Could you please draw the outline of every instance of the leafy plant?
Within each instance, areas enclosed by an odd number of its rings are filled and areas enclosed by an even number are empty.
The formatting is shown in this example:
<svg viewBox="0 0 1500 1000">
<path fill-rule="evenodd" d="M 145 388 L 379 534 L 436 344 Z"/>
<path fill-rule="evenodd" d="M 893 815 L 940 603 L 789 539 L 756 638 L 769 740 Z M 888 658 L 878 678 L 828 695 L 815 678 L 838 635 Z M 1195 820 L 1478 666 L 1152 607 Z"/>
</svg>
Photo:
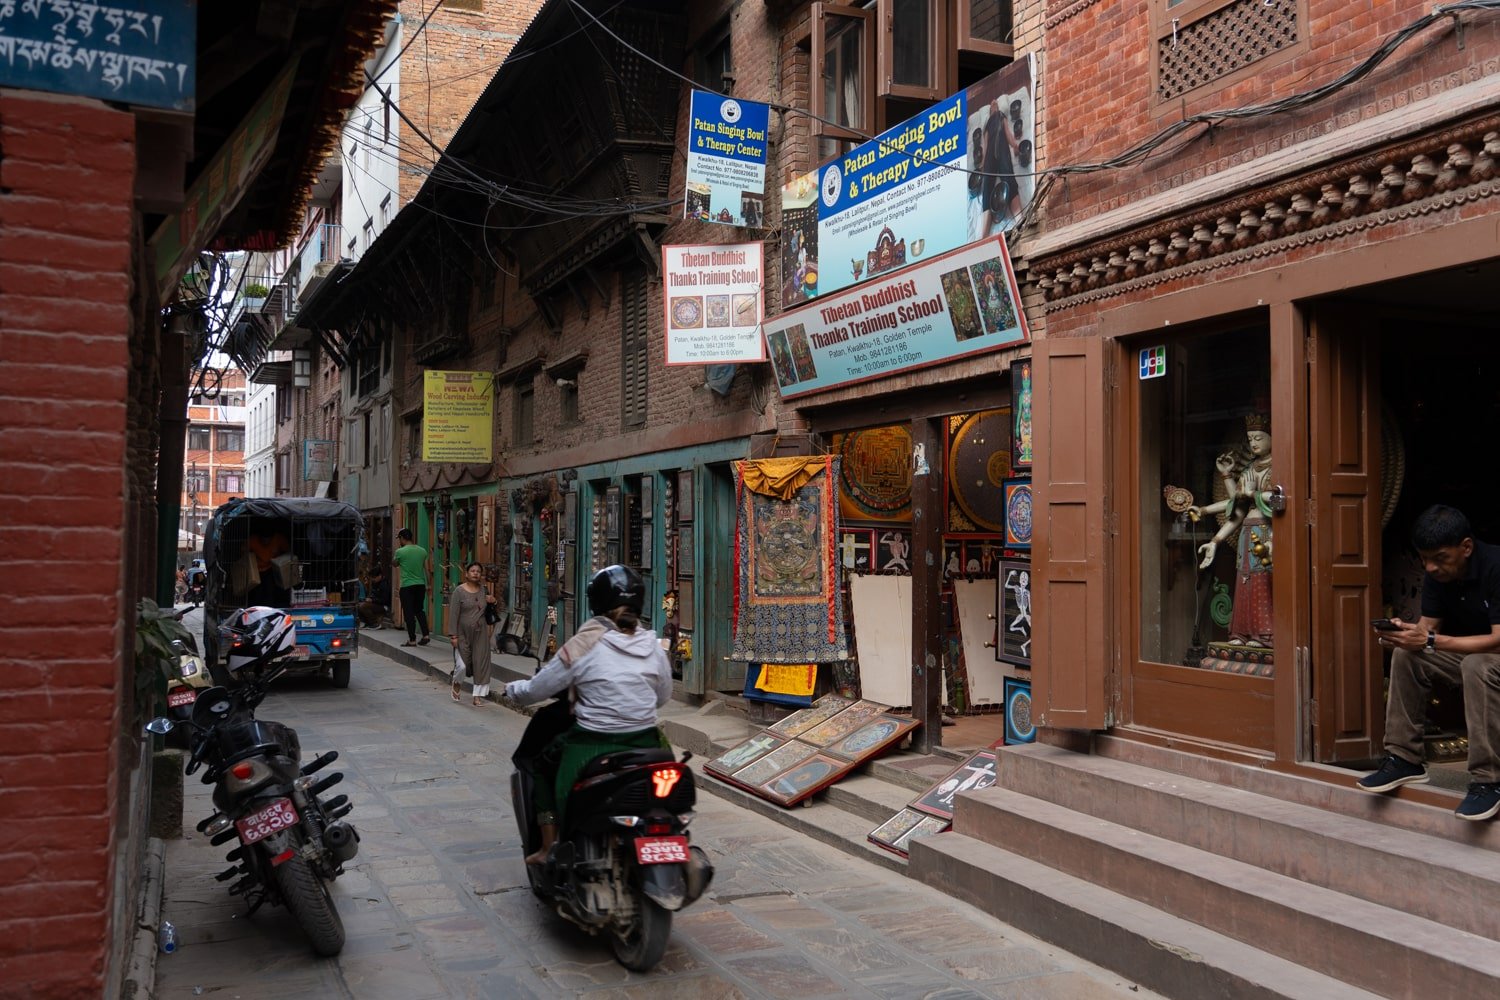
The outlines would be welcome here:
<svg viewBox="0 0 1500 1000">
<path fill-rule="evenodd" d="M 244 298 L 265 299 L 269 294 L 269 287 L 261 283 L 253 282 L 246 285 L 243 291 Z"/>
<path fill-rule="evenodd" d="M 135 649 L 135 682 L 136 704 L 143 712 L 150 707 L 164 705 L 168 680 L 180 679 L 178 656 L 171 645 L 174 640 L 188 640 L 192 635 L 176 617 L 172 609 L 163 609 L 151 598 L 141 598 L 137 610 Z"/>
</svg>

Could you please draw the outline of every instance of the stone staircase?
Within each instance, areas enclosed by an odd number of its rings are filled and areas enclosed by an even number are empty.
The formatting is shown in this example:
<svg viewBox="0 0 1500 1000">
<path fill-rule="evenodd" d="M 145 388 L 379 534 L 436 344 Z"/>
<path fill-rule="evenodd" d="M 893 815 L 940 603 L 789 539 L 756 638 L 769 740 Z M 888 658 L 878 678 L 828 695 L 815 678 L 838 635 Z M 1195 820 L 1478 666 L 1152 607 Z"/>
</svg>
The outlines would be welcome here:
<svg viewBox="0 0 1500 1000">
<path fill-rule="evenodd" d="M 1093 756 L 1039 744 L 1002 750 L 998 785 L 960 798 L 952 831 L 912 843 L 910 875 L 984 909 L 1020 928 L 1171 997 L 1500 997 L 1500 824 L 1465 824 L 1439 808 L 1360 792 L 1351 787 L 1100 737 Z"/>
</svg>

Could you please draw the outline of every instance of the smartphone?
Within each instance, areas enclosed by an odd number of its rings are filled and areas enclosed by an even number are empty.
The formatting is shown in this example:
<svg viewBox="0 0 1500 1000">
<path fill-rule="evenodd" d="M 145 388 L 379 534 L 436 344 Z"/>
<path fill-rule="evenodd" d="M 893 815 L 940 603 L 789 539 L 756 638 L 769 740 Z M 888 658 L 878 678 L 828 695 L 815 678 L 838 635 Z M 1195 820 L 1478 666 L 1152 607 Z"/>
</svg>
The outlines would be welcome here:
<svg viewBox="0 0 1500 1000">
<path fill-rule="evenodd" d="M 1388 618 L 1375 619 L 1371 623 L 1373 628 L 1380 631 L 1396 631 L 1401 629 L 1401 627 Z"/>
</svg>

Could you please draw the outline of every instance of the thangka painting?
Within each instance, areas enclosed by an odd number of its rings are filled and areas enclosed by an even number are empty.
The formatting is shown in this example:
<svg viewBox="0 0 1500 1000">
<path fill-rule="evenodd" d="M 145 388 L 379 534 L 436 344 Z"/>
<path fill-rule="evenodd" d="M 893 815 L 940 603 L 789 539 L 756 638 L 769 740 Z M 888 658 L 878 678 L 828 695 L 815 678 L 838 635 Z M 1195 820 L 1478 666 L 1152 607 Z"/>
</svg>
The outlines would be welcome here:
<svg viewBox="0 0 1500 1000">
<path fill-rule="evenodd" d="M 862 764 L 901 742 L 920 723 L 909 717 L 891 714 L 887 706 L 865 700 L 855 701 L 828 694 L 810 707 L 795 713 L 732 748 L 706 765 L 704 773 L 783 806 L 791 806 L 827 787 Z"/>
<path fill-rule="evenodd" d="M 1004 743 L 1009 744 L 1022 744 L 1034 742 L 1036 737 L 1030 681 L 1009 677 L 1004 680 L 1005 700 L 1005 728 Z"/>
<path fill-rule="evenodd" d="M 1024 561 L 1001 560 L 997 596 L 997 617 L 999 641 L 996 647 L 996 658 L 1020 666 L 1030 668 L 1032 629 L 1030 564 Z"/>
<path fill-rule="evenodd" d="M 912 441 L 909 426 L 892 425 L 834 434 L 832 441 L 833 451 L 842 459 L 839 479 L 839 518 L 845 522 L 895 522 L 909 524 L 912 517 Z"/>
<path fill-rule="evenodd" d="M 849 653 L 841 586 L 843 571 L 835 500 L 841 463 L 836 455 L 755 460 L 735 462 L 738 508 L 736 532 L 732 660 L 762 663 L 817 663 L 845 660 Z"/>
<path fill-rule="evenodd" d="M 972 754 L 956 768 L 910 802 L 908 806 L 883 823 L 868 835 L 869 840 L 881 847 L 903 856 L 908 854 L 910 840 L 947 830 L 952 822 L 955 798 L 959 793 L 979 790 L 995 784 L 997 779 L 997 758 L 994 750 L 981 750 Z"/>
<path fill-rule="evenodd" d="M 1019 472 L 1031 469 L 1033 464 L 1033 424 L 1032 413 L 1033 399 L 1032 376 L 1032 362 L 1029 357 L 1012 363 L 1010 371 L 1013 417 L 1013 428 L 1011 458 L 1012 469 Z"/>
<path fill-rule="evenodd" d="M 1012 443 L 1011 410 L 1006 407 L 969 414 L 949 416 L 946 421 L 948 463 L 946 471 L 947 517 L 945 531 L 949 533 L 1001 533 L 1004 529 L 1003 483 L 1012 475 L 1011 452 Z"/>
<path fill-rule="evenodd" d="M 1008 480 L 1003 484 L 1005 547 L 1010 549 L 1029 550 L 1032 544 L 1033 522 L 1033 497 L 1031 479 L 1019 480 Z"/>
</svg>

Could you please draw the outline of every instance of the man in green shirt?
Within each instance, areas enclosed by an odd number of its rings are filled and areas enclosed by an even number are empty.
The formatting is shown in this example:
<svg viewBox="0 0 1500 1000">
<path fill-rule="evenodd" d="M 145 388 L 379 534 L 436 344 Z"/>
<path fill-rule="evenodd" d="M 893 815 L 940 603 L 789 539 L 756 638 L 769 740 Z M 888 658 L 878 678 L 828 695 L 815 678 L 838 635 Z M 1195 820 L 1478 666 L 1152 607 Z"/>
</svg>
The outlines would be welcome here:
<svg viewBox="0 0 1500 1000">
<path fill-rule="evenodd" d="M 415 544 L 412 532 L 404 528 L 398 532 L 398 539 L 402 544 L 394 551 L 392 564 L 399 572 L 399 596 L 406 628 L 409 637 L 404 646 L 427 645 L 430 640 L 430 629 L 425 610 L 425 600 L 427 587 L 431 580 L 432 570 L 430 555 L 426 549 Z M 418 625 L 421 631 L 421 639 L 416 638 Z"/>
</svg>

